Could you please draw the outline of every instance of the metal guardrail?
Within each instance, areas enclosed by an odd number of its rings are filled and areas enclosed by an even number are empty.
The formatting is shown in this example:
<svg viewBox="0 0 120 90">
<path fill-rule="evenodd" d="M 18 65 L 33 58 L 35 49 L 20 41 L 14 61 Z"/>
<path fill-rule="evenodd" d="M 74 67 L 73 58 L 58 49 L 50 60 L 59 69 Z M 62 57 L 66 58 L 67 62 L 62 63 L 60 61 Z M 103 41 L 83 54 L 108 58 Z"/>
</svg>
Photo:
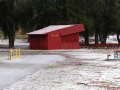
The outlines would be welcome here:
<svg viewBox="0 0 120 90">
<path fill-rule="evenodd" d="M 91 49 L 89 48 L 96 49 L 101 49 L 104 48 L 102 49 L 109 48 L 119 48 L 120 46 L 120 44 L 80 44 L 80 48 L 87 48 Z"/>
</svg>

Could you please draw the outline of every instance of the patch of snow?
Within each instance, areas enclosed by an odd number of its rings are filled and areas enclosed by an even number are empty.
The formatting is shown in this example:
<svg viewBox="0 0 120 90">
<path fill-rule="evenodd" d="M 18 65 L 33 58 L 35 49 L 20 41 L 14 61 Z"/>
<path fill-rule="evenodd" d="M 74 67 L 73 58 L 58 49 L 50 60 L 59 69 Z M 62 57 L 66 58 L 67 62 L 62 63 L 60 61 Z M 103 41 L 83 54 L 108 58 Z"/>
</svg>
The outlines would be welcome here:
<svg viewBox="0 0 120 90">
<path fill-rule="evenodd" d="M 21 58 L 17 60 L 6 60 L 1 58 L 0 61 L 0 82 L 1 80 L 0 86 L 0 90 L 4 90 L 3 89 L 8 87 L 13 83 L 14 83 L 19 80 L 20 80 L 25 77 L 32 74 L 37 71 L 49 65 L 51 65 L 55 63 L 57 61 L 64 60 L 64 57 L 63 57 L 59 55 L 31 55 L 33 56 L 29 55 L 25 55 L 27 56 L 21 56 Z"/>
<path fill-rule="evenodd" d="M 75 49 L 73 50 L 50 50 L 45 52 L 50 52 L 53 54 L 61 54 L 59 55 L 33 55 L 21 56 L 21 58 L 22 59 L 9 61 L 4 59 L 3 60 L 4 56 L 0 56 L 0 71 L 1 76 L 0 81 L 1 81 L 0 86 L 4 85 L 4 89 L 0 87 L 2 90 L 109 90 L 108 87 L 117 88 L 116 90 L 120 90 L 119 85 L 120 87 L 120 62 L 119 60 L 115 61 L 106 61 L 108 53 L 112 55 L 108 58 L 110 59 L 114 59 L 114 52 L 113 54 L 114 49 Z M 81 63 L 80 65 L 71 65 L 67 66 L 63 65 L 59 66 L 53 64 L 57 61 L 71 61 L 71 64 L 75 58 L 80 64 Z M 112 37 L 108 37 L 107 41 L 110 41 L 107 43 L 118 42 Z M 20 42 L 24 47 L 24 44 L 22 44 L 22 41 L 16 40 L 15 44 L 16 44 L 20 45 Z M 60 55 L 65 55 L 71 57 L 69 58 L 65 57 Z M 94 40 L 94 36 L 89 39 Z M 21 80 L 21 77 L 25 77 L 23 78 Z"/>
<path fill-rule="evenodd" d="M 118 43 L 117 38 L 117 36 L 115 35 L 108 35 L 107 40 L 106 38 L 106 43 Z M 94 44 L 95 42 L 95 37 L 93 36 L 91 37 L 89 37 L 89 42 L 90 44 Z M 85 39 L 84 38 L 80 38 L 79 41 L 81 44 L 84 43 L 85 43 Z M 97 42 L 100 43 L 100 42 L 101 41 Z M 99 38 L 98 39 L 99 41 Z"/>
<path fill-rule="evenodd" d="M 45 90 L 109 90 L 103 86 L 114 87 L 119 87 L 120 85 L 120 81 L 119 83 L 120 77 L 120 71 L 118 68 L 120 68 L 120 63 L 118 60 L 117 62 L 113 61 L 105 61 L 106 57 L 106 53 L 111 52 L 111 54 L 113 50 L 109 50 L 101 49 L 99 51 L 96 49 L 81 49 L 79 50 L 55 50 L 50 52 L 61 52 L 72 57 L 76 58 L 81 61 L 82 65 L 78 66 L 65 66 L 61 67 L 52 65 L 53 66 L 46 67 L 45 69 L 41 69 L 32 75 L 26 77 L 24 80 L 20 81 L 17 82 L 10 87 L 10 88 L 4 90 L 7 90 Z M 115 67 L 119 67 L 117 68 L 113 68 Z"/>
</svg>

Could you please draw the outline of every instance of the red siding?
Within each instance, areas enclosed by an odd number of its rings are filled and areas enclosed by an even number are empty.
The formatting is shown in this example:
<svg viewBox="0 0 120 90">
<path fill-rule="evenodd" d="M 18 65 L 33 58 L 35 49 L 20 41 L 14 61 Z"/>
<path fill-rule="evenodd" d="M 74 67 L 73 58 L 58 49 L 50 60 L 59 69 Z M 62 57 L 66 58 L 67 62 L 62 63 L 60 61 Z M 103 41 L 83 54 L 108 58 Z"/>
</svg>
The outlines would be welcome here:
<svg viewBox="0 0 120 90">
<path fill-rule="evenodd" d="M 35 35 L 31 35 L 29 36 L 30 40 L 29 38 L 30 42 L 30 49 L 37 49 L 37 36 Z"/>
<path fill-rule="evenodd" d="M 30 34 L 29 37 L 30 35 L 30 49 L 42 49 L 46 50 L 59 49 L 79 49 L 79 32 L 84 31 L 84 27 L 83 24 L 74 24 L 76 25 L 66 28 L 60 29 L 53 31 L 47 33 L 46 35 L 42 34 L 43 35 L 39 34 L 34 35 Z M 45 38 L 44 40 L 44 36 L 46 36 Z"/>
<path fill-rule="evenodd" d="M 47 38 L 47 34 L 45 40 L 43 40 L 43 36 L 45 35 L 30 35 L 30 49 L 48 49 L 47 46 L 48 48 L 47 43 L 48 39 Z"/>
<path fill-rule="evenodd" d="M 61 49 L 61 39 L 60 32 L 58 31 L 52 31 L 54 32 L 50 32 L 48 35 L 48 49 Z"/>
<path fill-rule="evenodd" d="M 61 49 L 79 49 L 79 43 L 77 42 L 65 42 L 61 43 Z"/>
<path fill-rule="evenodd" d="M 66 36 L 61 36 L 61 42 L 78 42 L 79 41 L 78 34 L 79 33 L 74 33 L 76 34 L 64 35 Z"/>
<path fill-rule="evenodd" d="M 76 25 L 66 28 L 60 30 L 61 34 L 61 36 L 62 36 L 75 33 L 81 32 L 85 30 L 84 27 L 84 25 L 82 24 L 76 24 Z"/>
<path fill-rule="evenodd" d="M 60 49 L 78 49 L 79 47 L 79 41 L 78 43 L 79 39 L 79 33 L 72 34 L 63 36 L 60 36 L 60 32 L 59 31 L 56 31 L 52 32 L 47 35 L 46 36 L 45 41 L 43 37 L 45 36 L 43 35 L 30 35 L 30 49 L 41 49 L 45 50 Z"/>
<path fill-rule="evenodd" d="M 61 49 L 78 49 L 79 47 L 79 33 L 75 33 L 75 34 L 66 35 L 61 37 Z"/>
<path fill-rule="evenodd" d="M 48 48 L 47 41 L 47 35 L 40 35 L 38 38 L 38 49 L 44 49 L 42 50 L 48 49 L 47 46 Z"/>
</svg>

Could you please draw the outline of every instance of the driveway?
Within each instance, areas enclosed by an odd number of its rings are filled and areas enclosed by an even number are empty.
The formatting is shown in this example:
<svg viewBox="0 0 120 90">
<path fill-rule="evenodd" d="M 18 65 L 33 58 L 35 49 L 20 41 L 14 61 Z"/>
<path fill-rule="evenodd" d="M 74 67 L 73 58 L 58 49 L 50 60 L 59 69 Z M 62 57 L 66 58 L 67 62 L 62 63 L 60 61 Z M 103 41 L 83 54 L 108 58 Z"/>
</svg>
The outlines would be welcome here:
<svg viewBox="0 0 120 90">
<path fill-rule="evenodd" d="M 22 55 L 22 57 L 18 60 L 15 59 L 15 56 L 12 61 L 8 60 L 8 59 L 7 55 L 2 55 L 0 58 L 0 90 L 3 90 L 10 87 L 10 86 L 16 82 L 21 80 L 25 78 L 25 77 L 30 75 L 43 68 L 49 65 L 53 64 L 57 61 L 64 59 L 62 56 L 58 55 Z"/>
</svg>

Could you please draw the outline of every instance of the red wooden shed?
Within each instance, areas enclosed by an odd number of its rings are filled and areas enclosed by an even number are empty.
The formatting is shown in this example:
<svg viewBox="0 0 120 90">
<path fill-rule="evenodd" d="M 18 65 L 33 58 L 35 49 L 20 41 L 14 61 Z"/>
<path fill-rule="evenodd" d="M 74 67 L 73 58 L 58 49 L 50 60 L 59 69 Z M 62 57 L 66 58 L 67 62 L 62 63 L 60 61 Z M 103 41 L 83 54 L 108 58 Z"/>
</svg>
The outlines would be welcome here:
<svg viewBox="0 0 120 90">
<path fill-rule="evenodd" d="M 76 24 L 72 25 L 51 25 L 45 28 L 38 30 L 28 33 L 27 34 L 29 35 L 30 49 L 41 49 L 45 50 L 60 49 L 79 49 L 80 45 L 79 47 L 79 32 L 85 31 L 84 26 L 83 24 Z"/>
</svg>

